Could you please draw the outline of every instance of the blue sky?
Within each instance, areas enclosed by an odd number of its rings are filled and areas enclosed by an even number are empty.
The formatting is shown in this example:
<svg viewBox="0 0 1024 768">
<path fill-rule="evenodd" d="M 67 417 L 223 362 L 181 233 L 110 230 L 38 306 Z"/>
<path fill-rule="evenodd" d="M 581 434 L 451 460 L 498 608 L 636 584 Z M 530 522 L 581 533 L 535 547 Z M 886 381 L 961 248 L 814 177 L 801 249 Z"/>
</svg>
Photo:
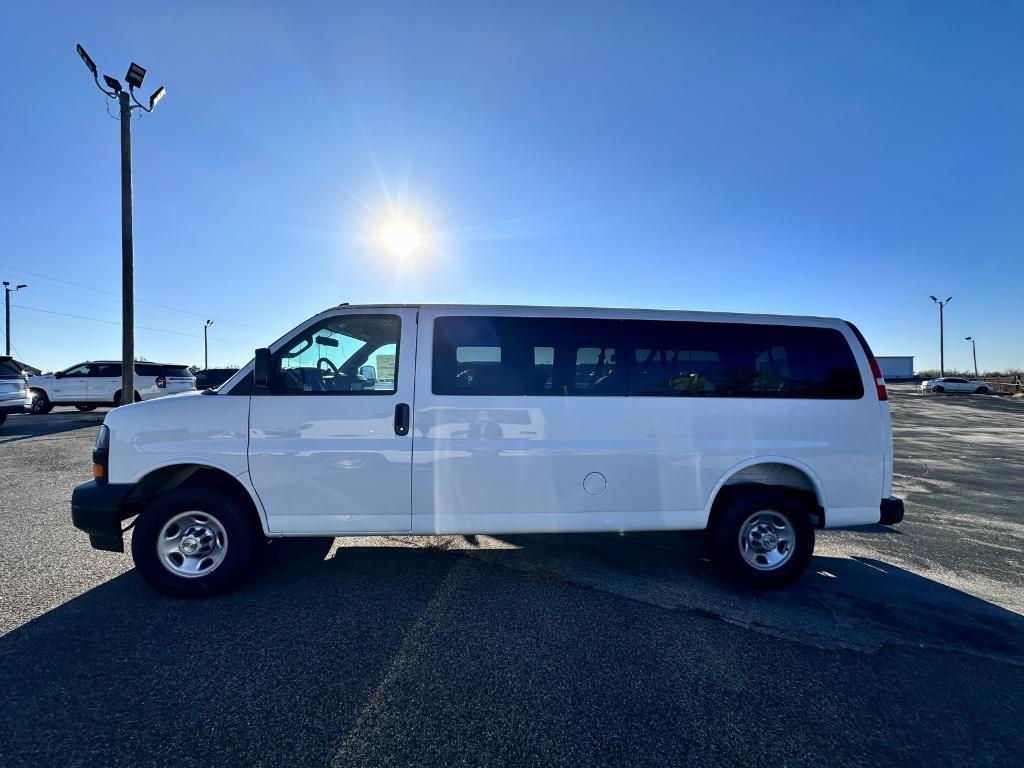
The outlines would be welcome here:
<svg viewBox="0 0 1024 768">
<path fill-rule="evenodd" d="M 913 354 L 919 369 L 938 366 L 937 313 L 927 295 L 954 296 L 946 314 L 948 366 L 967 367 L 974 335 L 982 368 L 1024 367 L 1022 292 L 1024 279 L 1024 6 L 1012 3 L 353 3 L 101 3 L 10 6 L 2 29 L 4 182 L 0 210 L 0 278 L 31 285 L 14 296 L 13 344 L 22 358 L 46 369 L 120 354 L 118 128 L 73 48 L 81 41 L 103 71 L 121 77 L 132 59 L 149 69 L 143 93 L 163 83 L 169 91 L 155 112 L 134 122 L 137 352 L 150 360 L 202 363 L 202 320 L 212 317 L 210 364 L 238 363 L 310 314 L 342 301 L 549 303 L 836 315 L 858 322 L 878 354 Z M 425 250 L 410 259 L 396 258 L 374 239 L 380 220 L 395 212 L 418 220 L 427 231 Z"/>
</svg>

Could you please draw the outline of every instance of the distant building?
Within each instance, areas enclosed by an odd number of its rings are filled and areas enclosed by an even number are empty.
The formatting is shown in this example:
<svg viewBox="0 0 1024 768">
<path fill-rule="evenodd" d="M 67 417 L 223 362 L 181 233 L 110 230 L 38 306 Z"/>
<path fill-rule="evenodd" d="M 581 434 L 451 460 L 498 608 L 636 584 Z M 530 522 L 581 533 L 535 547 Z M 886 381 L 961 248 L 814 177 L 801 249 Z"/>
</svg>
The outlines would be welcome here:
<svg viewBox="0 0 1024 768">
<path fill-rule="evenodd" d="M 876 358 L 884 378 L 888 381 L 893 381 L 906 380 L 914 378 L 914 356 L 881 356 Z"/>
</svg>

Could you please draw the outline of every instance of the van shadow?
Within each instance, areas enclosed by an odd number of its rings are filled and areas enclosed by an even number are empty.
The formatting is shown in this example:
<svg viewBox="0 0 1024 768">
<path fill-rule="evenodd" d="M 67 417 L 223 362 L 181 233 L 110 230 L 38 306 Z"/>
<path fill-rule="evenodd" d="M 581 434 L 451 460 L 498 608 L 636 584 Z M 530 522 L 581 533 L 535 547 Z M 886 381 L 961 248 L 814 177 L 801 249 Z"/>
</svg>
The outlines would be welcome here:
<svg viewBox="0 0 1024 768">
<path fill-rule="evenodd" d="M 93 427 L 99 427 L 103 422 L 107 409 L 83 413 L 73 409 L 56 411 L 43 415 L 17 414 L 9 416 L 6 421 L 0 428 L 0 444 L 14 442 L 30 438 L 63 433 Z"/>
<path fill-rule="evenodd" d="M 822 647 L 875 650 L 887 645 L 953 650 L 983 656 L 996 656 L 1019 664 L 1024 657 L 1024 616 L 886 562 L 864 557 L 843 558 L 815 555 L 803 577 L 785 589 L 763 591 L 738 587 L 723 579 L 707 558 L 703 532 L 521 536 L 502 536 L 501 541 L 520 547 L 512 550 L 475 550 L 469 555 L 529 573 L 538 573 L 676 610 L 685 610 Z M 878 535 L 893 535 L 893 528 L 879 525 Z M 860 533 L 871 533 L 871 526 L 861 528 Z"/>
<path fill-rule="evenodd" d="M 465 670 L 482 684 L 500 673 L 487 665 L 514 665 L 518 696 L 545 698 L 546 677 L 531 673 L 538 658 L 580 655 L 585 661 L 602 643 L 620 649 L 630 638 L 599 615 L 595 595 L 608 593 L 678 611 L 672 623 L 700 622 L 710 617 L 769 634 L 771 644 L 781 636 L 820 647 L 865 647 L 892 642 L 957 648 L 976 655 L 1024 659 L 1024 619 L 1008 611 L 879 561 L 815 558 L 811 573 L 791 589 L 759 594 L 729 587 L 713 576 L 692 537 L 669 535 L 613 535 L 500 537 L 504 549 L 476 547 L 460 537 L 425 537 L 424 546 L 339 546 L 327 560 L 331 539 L 284 540 L 271 543 L 258 576 L 233 594 L 202 601 L 179 601 L 154 594 L 133 571 L 112 579 L 0 638 L 0 763 L 6 766 L 183 764 L 228 765 L 329 765 L 340 748 L 362 731 L 366 713 L 379 705 L 381 685 L 414 674 L 410 658 L 435 630 L 449 637 L 422 665 L 434 676 L 409 695 L 428 701 L 441 694 L 429 686 L 456 682 Z M 557 592 L 559 621 L 586 630 L 570 645 L 550 640 L 548 616 L 534 626 L 528 614 L 549 612 Z M 453 699 L 459 715 L 489 728 L 496 714 L 473 697 Z M 481 661 L 481 652 L 495 637 L 506 638 Z M 365 739 L 392 737 L 370 731 Z"/>
</svg>

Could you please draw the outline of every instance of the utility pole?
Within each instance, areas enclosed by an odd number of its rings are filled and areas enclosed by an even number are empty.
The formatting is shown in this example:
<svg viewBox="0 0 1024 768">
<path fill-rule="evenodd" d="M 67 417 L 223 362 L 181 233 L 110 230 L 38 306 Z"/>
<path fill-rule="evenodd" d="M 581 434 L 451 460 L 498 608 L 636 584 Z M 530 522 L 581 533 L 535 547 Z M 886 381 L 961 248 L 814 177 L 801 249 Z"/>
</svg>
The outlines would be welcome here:
<svg viewBox="0 0 1024 768">
<path fill-rule="evenodd" d="M 134 402 L 134 269 L 131 134 L 131 106 L 128 92 L 122 90 L 117 93 L 120 110 L 121 197 L 122 281 L 122 371 L 121 404 L 130 404 Z"/>
<path fill-rule="evenodd" d="M 937 304 L 939 308 L 940 324 L 940 377 L 944 377 L 944 321 L 943 314 L 944 306 L 950 302 L 952 298 L 951 296 L 943 301 L 938 300 L 935 296 L 930 296 L 931 300 Z"/>
<path fill-rule="evenodd" d="M 132 112 L 137 108 L 150 113 L 165 93 L 165 87 L 160 87 L 150 97 L 148 107 L 137 100 L 134 91 L 141 86 L 146 73 L 144 68 L 132 62 L 125 77 L 128 87 L 127 92 L 118 80 L 108 75 L 103 76 L 107 89 L 100 85 L 96 65 L 79 43 L 75 49 L 91 73 L 97 86 L 108 98 L 117 100 L 119 106 L 121 167 L 122 254 L 122 369 L 121 404 L 134 403 L 134 276 L 131 123 Z"/>
<path fill-rule="evenodd" d="M 10 357 L 11 351 L 11 337 L 10 294 L 24 288 L 28 287 L 27 284 L 18 284 L 14 289 L 10 288 L 10 281 L 3 281 L 5 293 L 5 354 Z"/>
<path fill-rule="evenodd" d="M 972 343 L 972 353 L 974 365 L 975 377 L 978 380 L 979 376 L 977 363 L 976 354 L 976 346 L 974 337 L 969 336 L 964 339 Z"/>
<path fill-rule="evenodd" d="M 213 320 L 207 319 L 204 325 L 204 369 L 209 369 L 208 360 L 208 347 L 207 334 L 208 328 L 213 325 Z"/>
</svg>

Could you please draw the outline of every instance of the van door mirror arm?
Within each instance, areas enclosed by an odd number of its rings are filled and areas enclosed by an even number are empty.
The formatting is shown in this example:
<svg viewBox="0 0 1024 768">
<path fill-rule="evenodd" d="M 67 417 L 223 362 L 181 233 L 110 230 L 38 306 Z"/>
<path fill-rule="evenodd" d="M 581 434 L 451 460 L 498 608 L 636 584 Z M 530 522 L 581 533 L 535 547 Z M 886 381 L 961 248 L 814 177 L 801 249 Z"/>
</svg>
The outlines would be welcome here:
<svg viewBox="0 0 1024 768">
<path fill-rule="evenodd" d="M 271 353 L 269 348 L 257 348 L 255 352 L 253 378 L 255 394 L 259 389 L 268 394 L 272 387 L 272 360 Z"/>
</svg>

